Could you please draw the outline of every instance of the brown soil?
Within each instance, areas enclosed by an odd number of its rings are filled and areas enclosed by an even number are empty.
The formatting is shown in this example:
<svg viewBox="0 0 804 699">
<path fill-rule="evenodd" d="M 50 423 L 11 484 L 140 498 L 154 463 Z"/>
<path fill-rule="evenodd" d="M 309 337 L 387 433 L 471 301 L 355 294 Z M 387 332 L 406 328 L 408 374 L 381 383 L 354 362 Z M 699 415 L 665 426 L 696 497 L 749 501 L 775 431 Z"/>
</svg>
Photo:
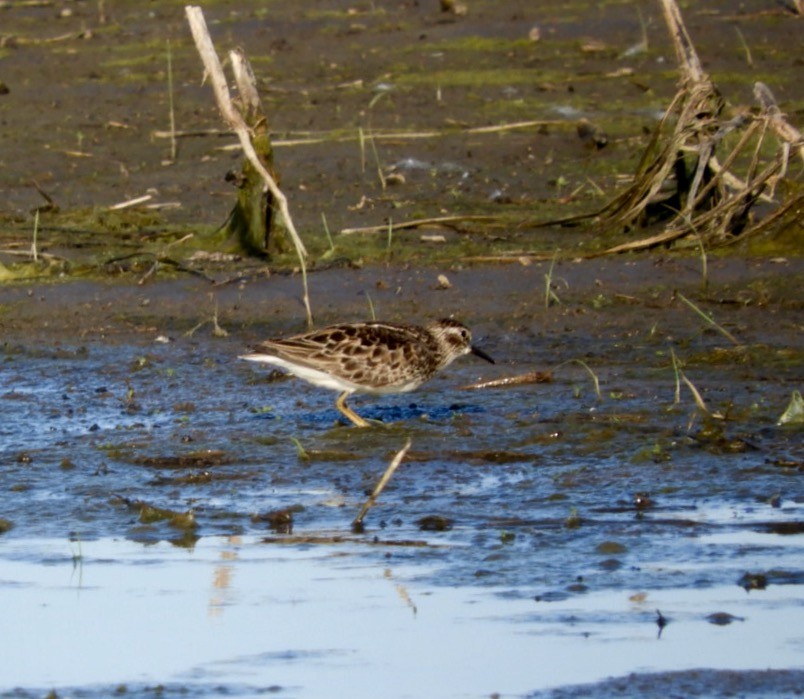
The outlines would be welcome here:
<svg viewBox="0 0 804 699">
<path fill-rule="evenodd" d="M 631 172 L 657 115 L 672 97 L 677 79 L 675 61 L 658 2 L 641 7 L 605 4 L 472 1 L 465 17 L 441 12 L 436 1 L 387 4 L 330 0 L 326 2 L 272 4 L 265 8 L 206 2 L 204 12 L 219 54 L 241 45 L 254 65 L 277 147 L 276 160 L 296 224 L 316 258 L 328 249 L 321 216 L 335 235 L 342 228 L 439 215 L 491 213 L 505 217 L 509 225 L 445 232 L 448 244 L 459 238 L 458 247 L 423 246 L 418 231 L 393 243 L 400 256 L 490 255 L 501 249 L 544 250 L 595 247 L 594 231 L 542 230 L 522 222 L 597 210 Z M 182 7 L 170 2 L 123 2 L 3 3 L 0 7 L 0 120 L 0 248 L 18 253 L 0 257 L 7 265 L 31 246 L 32 211 L 46 203 L 37 186 L 62 210 L 60 215 L 42 214 L 38 249 L 72 259 L 105 262 L 114 251 L 132 252 L 180 227 L 179 235 L 213 229 L 225 220 L 236 195 L 223 178 L 241 159 L 230 135 L 180 138 L 176 160 L 170 161 L 169 116 L 167 49 L 170 41 L 177 130 L 195 132 L 223 127 L 190 36 Z M 687 26 L 707 69 L 732 106 L 751 105 L 753 81 L 765 80 L 795 124 L 803 101 L 797 73 L 802 22 L 775 3 L 757 0 L 742 3 L 718 2 L 684 8 Z M 151 193 L 151 204 L 176 206 L 161 210 L 161 216 L 110 214 L 103 207 Z M 351 260 L 376 257 L 387 241 L 336 238 L 338 250 Z M 588 118 L 608 134 L 608 147 L 592 151 L 575 133 L 579 118 Z M 460 129 L 532 120 L 545 123 L 486 135 Z M 439 130 L 440 137 L 379 139 L 382 134 Z M 377 168 L 400 175 L 395 186 L 381 187 Z M 82 208 L 95 212 L 87 220 L 64 215 Z M 369 140 L 360 154 L 359 131 Z M 641 51 L 642 20 L 648 42 Z M 316 142 L 293 145 L 310 136 Z"/>
</svg>

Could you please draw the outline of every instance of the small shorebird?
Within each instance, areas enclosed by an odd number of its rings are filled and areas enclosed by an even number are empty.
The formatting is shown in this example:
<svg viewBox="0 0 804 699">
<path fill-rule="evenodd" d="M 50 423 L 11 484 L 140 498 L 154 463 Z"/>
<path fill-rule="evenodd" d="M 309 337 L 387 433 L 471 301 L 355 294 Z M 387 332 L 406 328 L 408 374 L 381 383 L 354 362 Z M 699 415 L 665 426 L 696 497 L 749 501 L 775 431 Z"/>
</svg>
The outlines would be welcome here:
<svg viewBox="0 0 804 699">
<path fill-rule="evenodd" d="M 267 340 L 253 347 L 242 359 L 276 365 L 314 385 L 340 391 L 335 407 L 357 427 L 365 427 L 369 424 L 345 404 L 346 398 L 356 392 L 379 395 L 409 392 L 416 389 L 459 356 L 472 353 L 494 364 L 493 359 L 472 344 L 471 333 L 463 324 L 451 319 L 444 319 L 422 326 L 376 322 L 340 324 L 286 338 Z"/>
</svg>

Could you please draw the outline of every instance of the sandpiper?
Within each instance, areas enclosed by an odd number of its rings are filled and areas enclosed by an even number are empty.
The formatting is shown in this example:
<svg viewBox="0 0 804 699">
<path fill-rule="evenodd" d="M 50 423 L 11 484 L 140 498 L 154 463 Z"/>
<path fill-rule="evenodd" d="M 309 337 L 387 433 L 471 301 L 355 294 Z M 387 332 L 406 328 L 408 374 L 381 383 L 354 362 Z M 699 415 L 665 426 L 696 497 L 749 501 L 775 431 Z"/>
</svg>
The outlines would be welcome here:
<svg viewBox="0 0 804 699">
<path fill-rule="evenodd" d="M 472 353 L 494 364 L 494 359 L 473 345 L 470 330 L 456 320 L 442 319 L 423 326 L 377 322 L 339 324 L 287 338 L 267 340 L 253 347 L 242 359 L 276 365 L 314 385 L 339 391 L 336 406 L 341 413 L 358 427 L 366 427 L 370 424 L 346 405 L 346 398 L 356 392 L 380 395 L 409 392 L 416 389 L 459 356 Z"/>
</svg>

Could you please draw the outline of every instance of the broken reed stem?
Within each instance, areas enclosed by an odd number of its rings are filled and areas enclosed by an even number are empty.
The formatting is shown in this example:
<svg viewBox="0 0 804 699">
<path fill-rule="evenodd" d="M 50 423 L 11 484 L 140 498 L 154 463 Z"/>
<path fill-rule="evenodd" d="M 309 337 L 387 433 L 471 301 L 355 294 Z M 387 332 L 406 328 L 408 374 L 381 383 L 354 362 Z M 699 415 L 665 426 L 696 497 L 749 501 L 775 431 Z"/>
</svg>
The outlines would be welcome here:
<svg viewBox="0 0 804 699">
<path fill-rule="evenodd" d="M 722 417 L 717 413 L 714 414 L 709 410 L 696 386 L 686 376 L 683 371 L 679 366 L 678 360 L 673 349 L 671 347 L 671 357 L 675 378 L 674 405 L 679 405 L 681 401 L 680 395 L 681 389 L 681 380 L 687 386 L 692 394 L 695 403 L 700 412 L 707 416 L 720 419 Z"/>
<path fill-rule="evenodd" d="M 378 141 L 419 140 L 466 134 L 496 134 L 516 130 L 549 127 L 558 129 L 567 127 L 568 122 L 557 120 L 532 120 L 494 125 L 461 128 L 451 127 L 436 130 L 420 131 L 372 131 L 373 138 Z M 299 134 L 299 138 L 278 139 L 271 142 L 274 147 L 290 147 L 328 143 L 337 143 L 355 141 L 361 142 L 363 172 L 365 172 L 365 135 L 360 126 L 357 135 L 345 135 L 336 130 L 317 132 L 290 132 Z M 225 136 L 230 133 L 215 129 L 199 130 L 177 131 L 176 138 L 187 138 Z M 152 132 L 153 138 L 170 138 L 170 132 L 159 130 Z"/>
<path fill-rule="evenodd" d="M 221 63 L 210 37 L 201 7 L 187 5 L 185 11 L 196 46 L 209 77 L 220 112 L 227 124 L 237 135 L 244 153 L 255 169 L 262 177 L 267 189 L 271 192 L 293 241 L 301 268 L 303 284 L 303 298 L 309 327 L 313 327 L 313 322 L 308 289 L 305 259 L 308 253 L 296 229 L 290 214 L 286 197 L 258 157 L 251 140 L 250 133 L 241 113 L 233 104 Z"/>
<path fill-rule="evenodd" d="M 676 296 L 681 299 L 685 304 L 695 312 L 709 324 L 733 343 L 738 346 L 742 346 L 741 342 L 727 330 L 717 323 L 712 317 L 707 314 L 695 304 L 678 291 Z"/>
<path fill-rule="evenodd" d="M 686 376 L 683 371 L 679 370 L 680 377 L 691 391 L 696 405 L 702 413 L 708 416 L 712 415 L 712 414 L 707 407 L 700 393 L 695 386 Z"/>
<path fill-rule="evenodd" d="M 662 8 L 670 31 L 677 57 L 677 61 L 683 72 L 684 79 L 699 83 L 707 79 L 706 74 L 703 70 L 698 56 L 682 18 L 680 10 L 675 0 L 661 0 Z"/>
<path fill-rule="evenodd" d="M 352 523 L 352 529 L 355 531 L 363 531 L 363 520 L 368 511 L 375 503 L 377 499 L 402 461 L 411 446 L 412 442 L 409 438 L 404 447 L 396 454 L 371 494 L 364 504 L 356 518 Z"/>
</svg>

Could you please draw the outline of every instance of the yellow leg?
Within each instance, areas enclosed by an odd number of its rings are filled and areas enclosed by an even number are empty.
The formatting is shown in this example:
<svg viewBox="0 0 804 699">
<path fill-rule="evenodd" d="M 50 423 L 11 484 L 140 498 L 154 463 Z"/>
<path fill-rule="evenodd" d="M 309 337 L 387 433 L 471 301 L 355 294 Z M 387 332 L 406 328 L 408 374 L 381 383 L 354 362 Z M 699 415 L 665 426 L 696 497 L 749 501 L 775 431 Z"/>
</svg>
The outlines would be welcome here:
<svg viewBox="0 0 804 699">
<path fill-rule="evenodd" d="M 358 414 L 346 405 L 345 401 L 349 393 L 347 392 L 342 392 L 336 401 L 336 406 L 341 413 L 346 417 L 355 425 L 358 427 L 369 427 L 369 423 L 358 415 Z"/>
</svg>

